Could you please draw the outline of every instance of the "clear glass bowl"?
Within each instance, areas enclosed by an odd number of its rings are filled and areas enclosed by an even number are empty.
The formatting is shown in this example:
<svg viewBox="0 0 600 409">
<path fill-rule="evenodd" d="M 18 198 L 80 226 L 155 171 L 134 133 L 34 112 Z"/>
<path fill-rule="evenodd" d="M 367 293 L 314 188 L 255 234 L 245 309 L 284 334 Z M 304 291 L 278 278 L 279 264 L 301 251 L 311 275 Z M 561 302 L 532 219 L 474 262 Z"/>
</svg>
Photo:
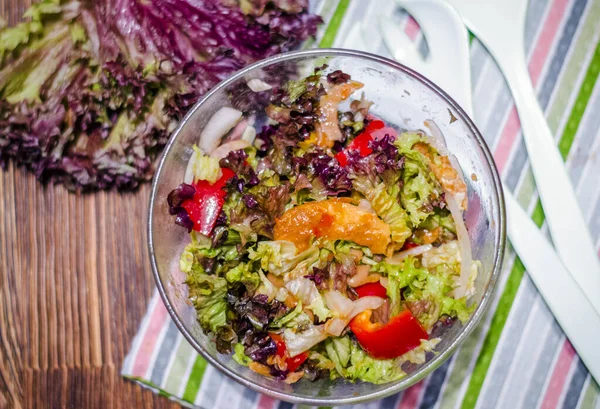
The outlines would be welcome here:
<svg viewBox="0 0 600 409">
<path fill-rule="evenodd" d="M 505 244 L 505 210 L 499 178 L 490 153 L 479 131 L 461 108 L 447 94 L 426 78 L 399 63 L 371 54 L 349 50 L 321 49 L 283 54 L 259 62 L 240 71 L 211 90 L 190 111 L 176 129 L 162 156 L 153 182 L 149 214 L 149 249 L 153 271 L 159 291 L 173 320 L 190 344 L 209 362 L 231 378 L 255 390 L 286 401 L 325 406 L 358 403 L 382 398 L 406 388 L 421 380 L 447 360 L 478 323 L 490 301 L 500 270 Z M 187 298 L 188 290 L 178 266 L 181 251 L 189 239 L 186 230 L 176 225 L 169 213 L 166 199 L 169 192 L 182 182 L 187 163 L 192 151 L 191 146 L 198 142 L 200 132 L 210 117 L 222 106 L 232 106 L 242 110 L 246 114 L 254 112 L 260 117 L 266 98 L 251 91 L 246 84 L 249 79 L 259 78 L 270 84 L 278 84 L 304 76 L 323 63 L 329 64 L 328 72 L 339 68 L 364 84 L 366 98 L 374 102 L 371 112 L 402 129 L 423 129 L 424 120 L 432 120 L 438 125 L 446 139 L 449 149 L 458 158 L 468 186 L 469 207 L 465 217 L 473 250 L 473 258 L 481 261 L 481 267 L 472 301 L 477 304 L 476 311 L 465 325 L 458 323 L 446 328 L 436 354 L 424 364 L 414 367 L 404 379 L 386 384 L 377 385 L 359 382 L 320 380 L 313 382 L 303 380 L 291 385 L 262 376 L 234 362 L 229 356 L 219 354 L 198 324 L 195 310 Z"/>
</svg>

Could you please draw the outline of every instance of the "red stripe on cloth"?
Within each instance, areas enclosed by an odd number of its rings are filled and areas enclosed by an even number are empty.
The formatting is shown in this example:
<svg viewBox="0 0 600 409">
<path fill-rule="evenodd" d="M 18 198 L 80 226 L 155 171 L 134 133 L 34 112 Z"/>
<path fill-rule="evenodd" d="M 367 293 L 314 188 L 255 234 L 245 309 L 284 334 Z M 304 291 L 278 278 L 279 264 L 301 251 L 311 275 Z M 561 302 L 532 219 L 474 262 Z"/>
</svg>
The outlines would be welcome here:
<svg viewBox="0 0 600 409">
<path fill-rule="evenodd" d="M 502 174 L 505 166 L 508 161 L 509 156 L 515 141 L 517 135 L 520 130 L 520 124 L 517 112 L 515 106 L 513 105 L 509 113 L 493 156 L 499 173 Z"/>
<path fill-rule="evenodd" d="M 542 30 L 539 35 L 529 62 L 528 67 L 532 84 L 535 87 L 539 80 L 545 64 L 548 59 L 552 45 L 559 32 L 559 27 L 563 19 L 566 16 L 565 11 L 568 4 L 568 0 L 554 0 L 546 17 Z M 520 130 L 520 124 L 515 107 L 513 106 L 509 114 L 494 153 L 494 158 L 499 171 L 501 175 L 515 144 L 516 138 Z"/>
<path fill-rule="evenodd" d="M 568 377 L 570 368 L 574 360 L 575 355 L 575 351 L 569 341 L 565 340 L 563 347 L 556 362 L 550 381 L 547 386 L 545 395 L 540 409 L 552 409 L 556 408 L 559 402 L 560 398 L 567 383 L 566 381 Z"/>
<path fill-rule="evenodd" d="M 261 394 L 256 406 L 256 409 L 273 409 L 277 401 L 273 398 L 263 394 Z"/>
<path fill-rule="evenodd" d="M 405 390 L 399 403 L 397 409 L 412 409 L 417 408 L 422 396 L 422 394 L 424 387 L 425 381 L 422 381 Z"/>
<path fill-rule="evenodd" d="M 133 365 L 132 372 L 132 376 L 144 377 L 149 367 L 153 352 L 162 328 L 168 317 L 167 311 L 162 301 L 163 300 L 158 300 L 150 316 L 148 326 L 142 337 L 142 340 Z"/>
<path fill-rule="evenodd" d="M 420 31 L 420 27 L 416 21 L 412 16 L 409 16 L 406 22 L 406 24 L 404 30 L 405 32 L 408 36 L 413 42 L 415 41 Z"/>
</svg>

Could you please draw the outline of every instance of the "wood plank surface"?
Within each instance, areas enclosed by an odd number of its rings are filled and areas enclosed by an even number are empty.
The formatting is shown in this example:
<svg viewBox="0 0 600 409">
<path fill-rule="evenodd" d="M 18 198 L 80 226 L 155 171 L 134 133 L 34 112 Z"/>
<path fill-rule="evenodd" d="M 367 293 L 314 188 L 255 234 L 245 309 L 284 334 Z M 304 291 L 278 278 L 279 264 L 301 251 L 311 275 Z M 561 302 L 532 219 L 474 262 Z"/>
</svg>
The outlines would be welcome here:
<svg viewBox="0 0 600 409">
<path fill-rule="evenodd" d="M 144 313 L 154 287 L 147 253 L 146 238 L 147 207 L 150 188 L 147 184 L 134 193 L 103 192 L 85 195 L 70 194 L 61 186 L 41 186 L 30 173 L 10 165 L 6 171 L 0 170 L 0 408 L 100 408 L 105 409 L 176 408 L 180 406 L 120 377 L 119 372 L 121 364 Z M 0 0 L 0 16 L 10 23 L 17 22 L 31 0 Z"/>
</svg>

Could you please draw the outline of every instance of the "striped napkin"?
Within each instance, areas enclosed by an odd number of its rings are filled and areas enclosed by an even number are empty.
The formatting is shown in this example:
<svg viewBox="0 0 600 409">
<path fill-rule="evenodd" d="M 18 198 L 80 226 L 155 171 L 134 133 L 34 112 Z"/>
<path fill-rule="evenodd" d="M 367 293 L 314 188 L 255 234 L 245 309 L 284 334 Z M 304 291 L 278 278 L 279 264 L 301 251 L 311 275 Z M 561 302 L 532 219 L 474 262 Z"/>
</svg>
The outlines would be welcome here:
<svg viewBox="0 0 600 409">
<path fill-rule="evenodd" d="M 600 409 L 599 386 L 590 376 L 544 303 L 514 252 L 509 246 L 504 263 L 504 269 L 492 305 L 480 324 L 457 353 L 429 377 L 403 392 L 377 402 L 356 407 L 373 409 L 478 408 L 563 408 Z M 526 36 L 529 70 L 541 104 L 565 160 L 584 214 L 588 219 L 591 233 L 600 249 L 600 80 L 600 0 L 530 0 Z M 290 408 L 297 406 L 256 393 L 230 380 L 206 363 L 183 338 L 169 317 L 159 296 L 155 294 L 122 368 L 122 375 L 185 405 L 209 409 Z M 494 155 L 499 170 L 506 184 L 543 229 L 544 217 L 522 139 L 518 117 L 509 91 L 498 68 L 481 43 L 473 39 L 471 49 L 475 118 Z M 423 51 L 427 48 L 416 23 L 395 6 L 394 0 L 318 0 L 310 4 L 314 12 L 323 16 L 326 23 L 310 46 L 352 48 L 344 43 L 357 21 L 376 22 L 379 15 L 393 16 Z M 368 39 L 380 45 L 371 49 L 384 56 L 389 55 L 374 29 Z"/>
</svg>

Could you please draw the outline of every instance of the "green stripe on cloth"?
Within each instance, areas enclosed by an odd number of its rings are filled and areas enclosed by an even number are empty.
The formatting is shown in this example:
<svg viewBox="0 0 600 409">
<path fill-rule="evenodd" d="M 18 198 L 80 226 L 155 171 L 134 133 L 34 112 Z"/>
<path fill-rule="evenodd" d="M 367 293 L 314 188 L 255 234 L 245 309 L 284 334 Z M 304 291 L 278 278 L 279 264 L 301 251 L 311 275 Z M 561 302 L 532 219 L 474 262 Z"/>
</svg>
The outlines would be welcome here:
<svg viewBox="0 0 600 409">
<path fill-rule="evenodd" d="M 596 48 L 588 69 L 586 73 L 572 111 L 565 127 L 559 143 L 559 149 L 564 160 L 566 160 L 569 151 L 572 145 L 583 116 L 597 80 L 600 72 L 600 41 Z"/>
<path fill-rule="evenodd" d="M 320 48 L 327 48 L 333 45 L 338 31 L 344 16 L 349 6 L 350 0 L 340 0 L 340 1 L 331 19 L 323 37 L 319 45 Z"/>
<path fill-rule="evenodd" d="M 200 388 L 204 373 L 206 369 L 207 363 L 201 356 L 198 356 L 191 371 L 188 382 L 185 389 L 183 396 L 182 395 L 183 400 L 190 402 L 194 402 L 196 396 Z"/>
<path fill-rule="evenodd" d="M 534 222 L 535 222 L 537 226 L 541 228 L 542 225 L 545 219 L 545 214 L 544 214 L 542 205 L 540 200 L 538 199 L 535 207 L 531 217 Z"/>
<path fill-rule="evenodd" d="M 481 352 L 476 362 L 461 408 L 466 409 L 474 408 L 497 345 L 508 317 L 510 311 L 520 285 L 525 269 L 521 261 L 517 258 L 511 271 L 497 308 L 491 323 L 489 331 L 484 341 Z"/>
<path fill-rule="evenodd" d="M 470 363 L 475 355 L 482 333 L 485 329 L 483 325 L 478 325 L 471 334 L 465 341 L 461 347 L 456 357 L 451 370 L 447 378 L 447 383 L 439 400 L 440 404 L 439 409 L 448 409 L 455 408 L 460 395 L 461 386 L 468 377 L 470 370 Z"/>
<path fill-rule="evenodd" d="M 189 358 L 195 355 L 195 351 L 186 339 L 182 339 L 175 353 L 175 357 L 172 365 L 167 375 L 167 378 L 164 389 L 172 393 L 178 393 L 182 385 L 184 375 L 186 375 L 186 369 L 189 363 Z"/>
<path fill-rule="evenodd" d="M 598 21 L 600 21 L 600 1 L 591 1 L 585 18 L 585 22 L 581 25 L 581 31 L 575 43 L 571 46 L 572 54 L 567 56 L 569 60 L 564 71 L 561 75 L 561 85 L 553 97 L 552 107 L 548 110 L 546 115 L 549 127 L 554 134 L 557 131 L 564 113 L 567 111 L 573 89 L 577 88 L 577 83 L 582 72 L 582 64 L 586 59 L 589 45 L 595 41 L 595 37 L 598 30 Z"/>
<path fill-rule="evenodd" d="M 600 388 L 591 376 L 590 379 L 585 390 L 582 394 L 581 402 L 578 409 L 593 409 L 600 393 Z"/>
</svg>

